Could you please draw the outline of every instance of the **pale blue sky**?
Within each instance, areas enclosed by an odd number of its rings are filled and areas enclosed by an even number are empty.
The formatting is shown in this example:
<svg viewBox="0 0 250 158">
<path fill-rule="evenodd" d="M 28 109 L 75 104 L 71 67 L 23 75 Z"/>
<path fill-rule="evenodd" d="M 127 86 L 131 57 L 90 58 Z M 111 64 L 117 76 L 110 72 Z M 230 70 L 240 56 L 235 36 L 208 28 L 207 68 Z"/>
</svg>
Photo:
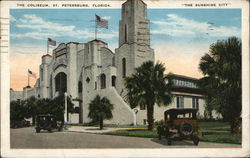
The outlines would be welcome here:
<svg viewBox="0 0 250 158">
<path fill-rule="evenodd" d="M 41 61 L 41 56 L 47 53 L 47 37 L 57 41 L 57 45 L 61 42 L 71 42 L 69 41 L 84 43 L 94 39 L 94 26 L 95 14 L 109 21 L 109 29 L 99 29 L 98 37 L 109 44 L 109 48 L 114 51 L 118 46 L 118 37 L 119 21 L 121 17 L 121 9 L 10 9 L 11 18 L 10 25 L 10 41 L 11 63 L 11 84 L 13 88 L 19 89 L 26 84 L 26 80 L 27 68 L 37 73 L 39 72 L 39 65 Z M 166 73 L 171 72 L 192 77 L 203 77 L 198 68 L 200 58 L 209 51 L 209 46 L 219 40 L 224 40 L 231 36 L 241 37 L 241 9 L 148 9 L 148 19 L 152 22 L 150 23 L 151 39 L 151 46 L 155 51 L 156 60 L 159 60 L 164 63 L 167 69 Z M 56 47 L 50 46 L 50 52 Z"/>
<path fill-rule="evenodd" d="M 121 16 L 120 13 L 120 9 L 59 9 L 12 9 L 10 13 L 12 17 L 10 30 L 11 32 L 11 45 L 21 45 L 28 46 L 29 44 L 43 46 L 46 48 L 46 39 L 49 37 L 59 42 L 67 42 L 72 41 L 84 43 L 94 38 L 94 22 L 92 22 L 95 18 L 95 14 L 105 18 L 109 21 L 109 29 L 99 29 L 100 33 L 99 38 L 107 42 L 111 45 L 111 49 L 117 48 L 118 38 L 118 24 Z M 148 18 L 151 22 L 151 42 L 154 47 L 157 47 L 157 43 L 161 42 L 176 42 L 182 44 L 189 44 L 190 42 L 197 43 L 210 43 L 221 39 L 225 39 L 230 36 L 235 36 L 240 37 L 241 27 L 241 9 L 148 9 Z M 41 52 L 33 52 L 36 53 L 43 53 Z"/>
</svg>

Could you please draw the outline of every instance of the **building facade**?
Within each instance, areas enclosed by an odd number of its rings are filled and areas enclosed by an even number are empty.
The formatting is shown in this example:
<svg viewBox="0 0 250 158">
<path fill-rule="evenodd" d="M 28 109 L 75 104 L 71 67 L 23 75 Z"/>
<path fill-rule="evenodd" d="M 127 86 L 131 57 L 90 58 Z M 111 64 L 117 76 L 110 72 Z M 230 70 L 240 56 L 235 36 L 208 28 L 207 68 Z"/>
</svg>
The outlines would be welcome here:
<svg viewBox="0 0 250 158">
<path fill-rule="evenodd" d="M 104 121 L 108 124 L 126 125 L 133 124 L 147 124 L 146 120 L 147 116 L 145 107 L 139 107 L 135 109 L 131 109 L 129 105 L 125 101 L 124 97 L 126 93 L 124 86 L 124 77 L 131 75 L 136 67 L 140 66 L 144 62 L 149 60 L 154 61 L 154 51 L 150 46 L 150 23 L 147 17 L 147 5 L 141 0 L 127 0 L 122 6 L 122 16 L 119 25 L 119 46 L 114 53 L 108 48 L 108 44 L 103 41 L 95 39 L 86 43 L 80 43 L 72 42 L 59 44 L 57 48 L 53 50 L 53 55 L 46 54 L 42 56 L 39 75 L 40 77 L 33 88 L 26 86 L 23 90 L 22 100 L 32 96 L 39 98 L 53 98 L 59 95 L 59 93 L 65 93 L 72 98 L 75 107 L 79 109 L 79 113 L 69 114 L 69 123 L 87 123 L 91 121 L 88 117 L 88 107 L 90 102 L 98 94 L 103 97 L 107 97 L 114 106 L 113 115 L 113 119 Z M 205 105 L 203 95 L 195 83 L 197 79 L 192 79 L 188 77 L 173 75 L 175 78 L 174 82 L 175 86 L 172 90 L 175 97 L 173 103 L 166 107 L 161 107 L 155 106 L 155 120 L 162 120 L 164 111 L 170 108 L 198 108 L 201 117 L 204 113 L 204 107 Z M 14 91 L 11 91 L 11 92 L 14 97 Z"/>
</svg>

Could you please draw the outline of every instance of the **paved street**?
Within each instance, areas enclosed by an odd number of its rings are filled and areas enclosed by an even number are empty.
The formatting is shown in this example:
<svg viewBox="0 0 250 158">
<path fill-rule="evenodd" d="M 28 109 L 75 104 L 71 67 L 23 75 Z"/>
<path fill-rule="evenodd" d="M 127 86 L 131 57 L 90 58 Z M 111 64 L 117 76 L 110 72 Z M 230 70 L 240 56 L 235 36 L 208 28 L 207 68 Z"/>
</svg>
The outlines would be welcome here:
<svg viewBox="0 0 250 158">
<path fill-rule="evenodd" d="M 11 129 L 11 148 L 68 148 L 66 149 L 73 148 L 178 148 L 189 148 L 198 147 L 189 142 L 177 141 L 172 143 L 174 144 L 170 146 L 166 145 L 166 141 L 164 140 L 159 141 L 157 138 L 138 138 L 134 137 L 114 136 L 99 134 L 86 133 L 76 132 L 56 132 L 48 133 L 47 132 L 36 133 L 34 127 L 27 128 Z M 221 148 L 225 147 L 232 148 L 239 148 L 242 146 L 238 145 L 224 144 L 212 143 L 200 142 L 198 148 Z"/>
</svg>

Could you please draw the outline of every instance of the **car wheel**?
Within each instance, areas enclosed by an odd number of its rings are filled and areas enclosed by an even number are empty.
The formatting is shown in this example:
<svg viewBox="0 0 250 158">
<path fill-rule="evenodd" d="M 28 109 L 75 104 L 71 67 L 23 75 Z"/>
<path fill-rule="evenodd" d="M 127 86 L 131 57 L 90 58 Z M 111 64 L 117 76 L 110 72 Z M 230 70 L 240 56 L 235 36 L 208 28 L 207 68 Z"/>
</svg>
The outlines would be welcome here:
<svg viewBox="0 0 250 158">
<path fill-rule="evenodd" d="M 40 133 L 40 128 L 36 128 L 36 132 L 39 133 Z"/>
<path fill-rule="evenodd" d="M 48 132 L 52 132 L 51 127 L 50 129 L 49 127 Z"/>
<path fill-rule="evenodd" d="M 172 144 L 172 141 L 170 137 L 170 134 L 166 134 L 167 144 L 170 145 Z"/>
<path fill-rule="evenodd" d="M 194 135 L 193 140 L 194 145 L 198 145 L 199 143 L 199 139 L 196 135 L 195 137 Z"/>
<path fill-rule="evenodd" d="M 160 141 L 162 137 L 160 133 L 158 134 L 158 138 Z"/>
<path fill-rule="evenodd" d="M 171 145 L 172 143 L 171 139 L 168 139 L 167 142 L 168 145 Z"/>
<path fill-rule="evenodd" d="M 191 136 L 192 136 L 193 132 L 193 128 L 192 124 L 185 122 L 184 122 L 180 124 L 179 130 L 182 135 L 186 137 Z"/>
<path fill-rule="evenodd" d="M 163 127 L 159 126 L 157 128 L 158 139 L 161 140 L 162 134 L 162 128 Z"/>
</svg>

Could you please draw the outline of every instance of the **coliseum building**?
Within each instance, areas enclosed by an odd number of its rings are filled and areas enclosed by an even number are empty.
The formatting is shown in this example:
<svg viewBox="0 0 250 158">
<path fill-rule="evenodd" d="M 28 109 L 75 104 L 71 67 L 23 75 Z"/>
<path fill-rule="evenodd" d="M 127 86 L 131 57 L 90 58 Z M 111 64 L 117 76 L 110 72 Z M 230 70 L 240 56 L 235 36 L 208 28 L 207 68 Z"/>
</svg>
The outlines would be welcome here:
<svg viewBox="0 0 250 158">
<path fill-rule="evenodd" d="M 129 105 L 125 101 L 124 96 L 126 92 L 124 85 L 124 77 L 128 76 L 133 73 L 134 69 L 139 66 L 144 62 L 149 60 L 154 61 L 154 51 L 150 46 L 150 36 L 149 21 L 147 18 L 147 5 L 141 0 L 127 0 L 122 6 L 122 15 L 119 24 L 119 47 L 113 52 L 108 48 L 108 44 L 103 41 L 95 39 L 86 43 L 80 43 L 72 42 L 59 44 L 57 48 L 53 50 L 53 55 L 46 54 L 42 56 L 41 61 L 39 76 L 34 87 L 25 87 L 22 92 L 11 91 L 11 100 L 20 99 L 26 99 L 32 96 L 39 98 L 54 98 L 61 92 L 66 92 L 72 98 L 75 108 L 79 109 L 79 113 L 69 114 L 69 123 L 87 123 L 91 121 L 87 116 L 89 103 L 98 94 L 103 97 L 107 97 L 114 106 L 113 115 L 113 119 L 103 121 L 107 124 L 118 124 L 122 125 L 137 124 L 147 124 L 146 107 L 139 107 L 136 109 L 131 109 Z M 202 91 L 195 84 L 197 79 L 178 75 L 172 73 L 174 80 L 174 86 L 172 90 L 175 97 L 173 102 L 168 107 L 161 107 L 155 106 L 155 120 L 159 120 L 163 119 L 163 114 L 166 109 L 173 108 L 195 108 L 199 109 L 199 115 L 203 117 L 205 104 Z"/>
</svg>

